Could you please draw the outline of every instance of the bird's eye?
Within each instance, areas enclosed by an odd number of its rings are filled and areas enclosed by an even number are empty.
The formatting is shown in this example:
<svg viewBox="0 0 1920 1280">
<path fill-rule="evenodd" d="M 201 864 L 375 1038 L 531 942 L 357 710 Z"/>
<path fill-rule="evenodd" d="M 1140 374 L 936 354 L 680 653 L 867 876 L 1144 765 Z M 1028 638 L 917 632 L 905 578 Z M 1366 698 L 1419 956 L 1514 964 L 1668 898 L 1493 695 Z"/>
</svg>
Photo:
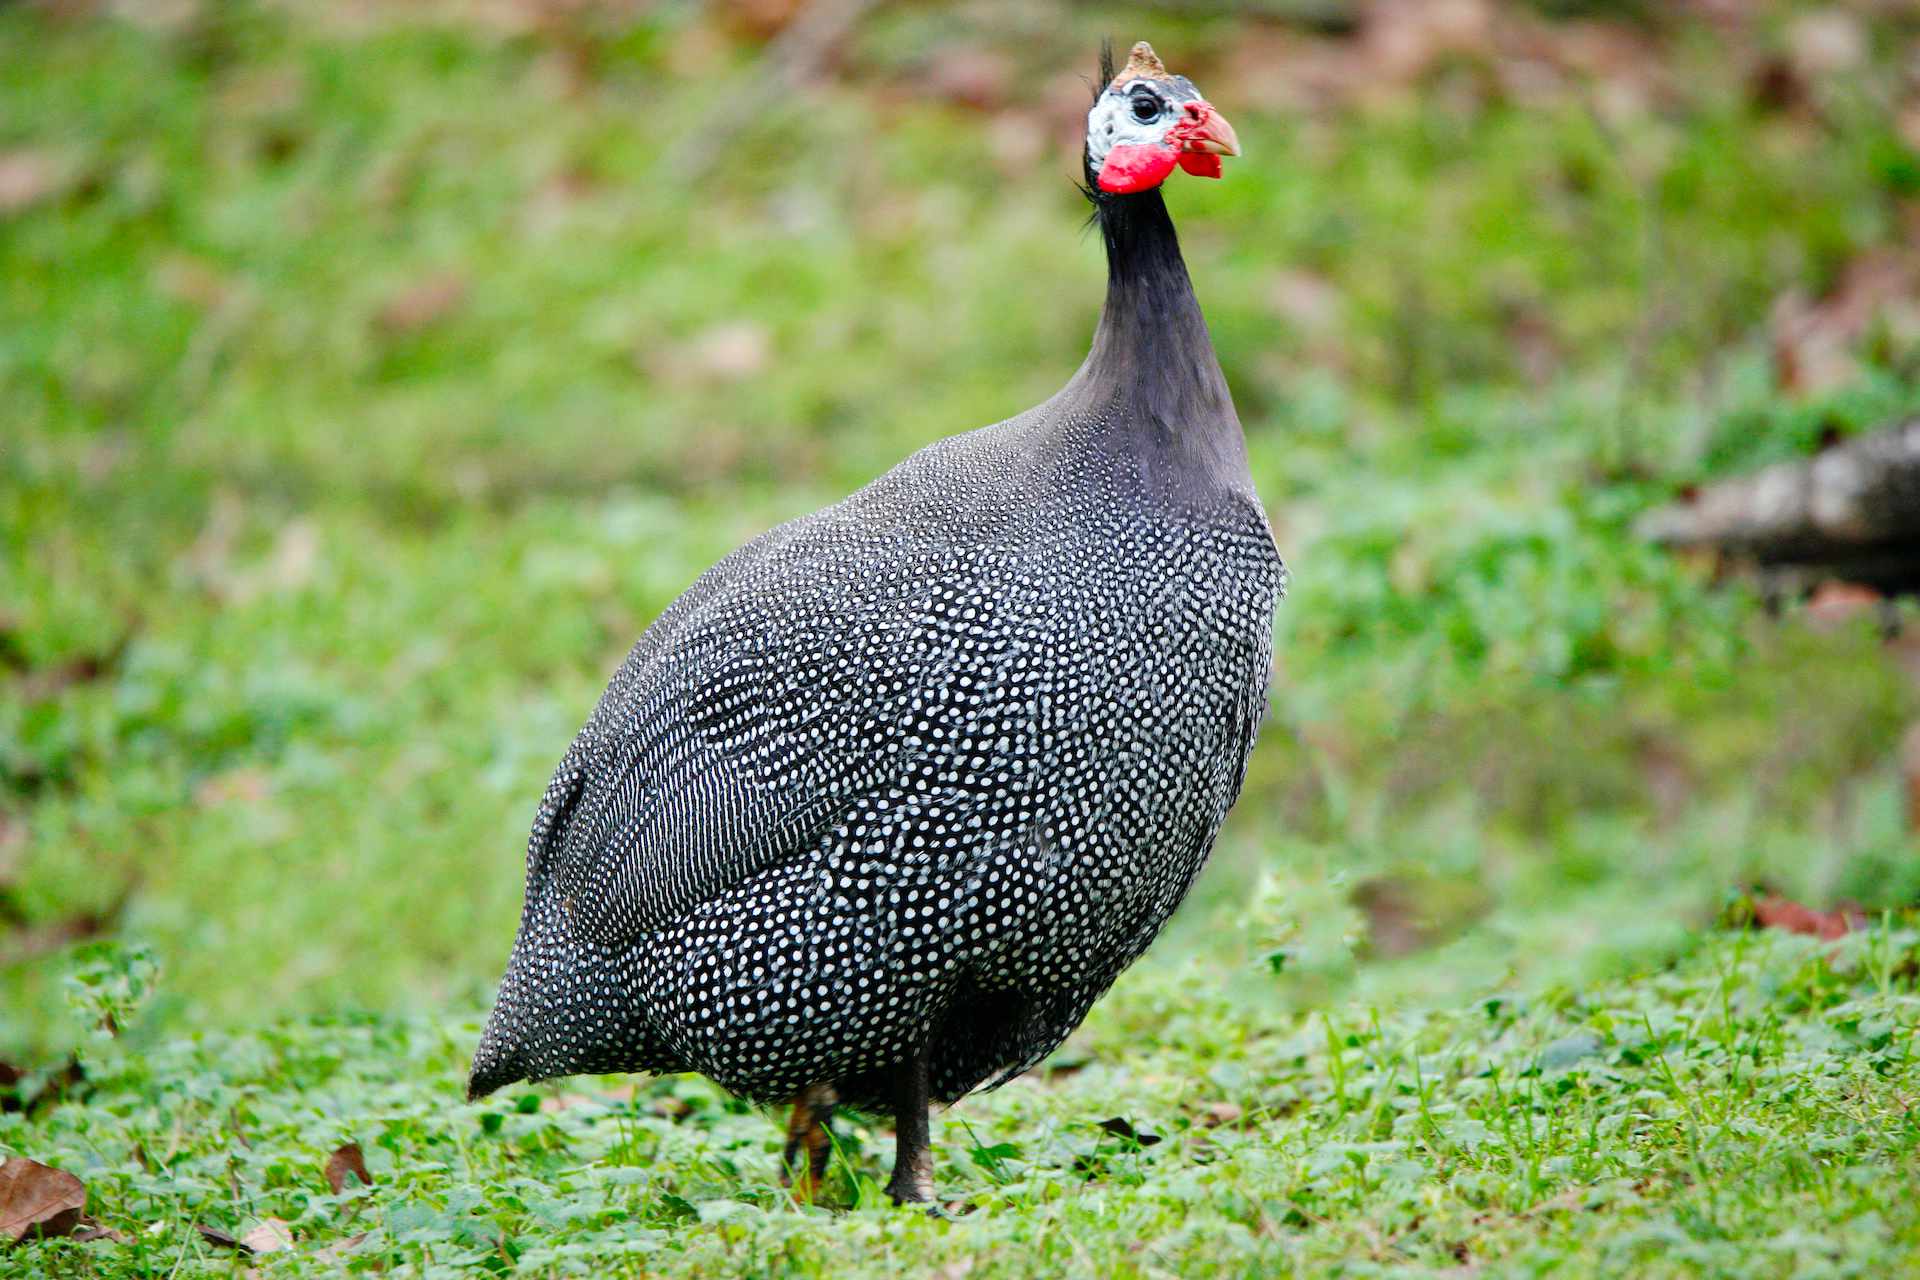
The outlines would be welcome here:
<svg viewBox="0 0 1920 1280">
<path fill-rule="evenodd" d="M 1133 97 L 1131 101 L 1132 111 L 1135 119 L 1143 123 L 1153 121 L 1160 113 L 1160 103 L 1150 95 L 1141 94 Z"/>
</svg>

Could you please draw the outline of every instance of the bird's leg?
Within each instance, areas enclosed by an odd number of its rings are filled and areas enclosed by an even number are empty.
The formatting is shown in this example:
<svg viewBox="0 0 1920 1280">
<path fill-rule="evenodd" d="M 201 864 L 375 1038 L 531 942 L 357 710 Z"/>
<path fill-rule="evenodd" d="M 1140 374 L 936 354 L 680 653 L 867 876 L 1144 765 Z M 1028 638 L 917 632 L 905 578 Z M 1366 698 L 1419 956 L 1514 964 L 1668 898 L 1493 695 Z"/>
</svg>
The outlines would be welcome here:
<svg viewBox="0 0 1920 1280">
<path fill-rule="evenodd" d="M 933 1198 L 932 1165 L 929 1117 L 929 1052 L 922 1045 L 898 1066 L 896 1077 L 896 1161 L 886 1190 L 896 1204 L 929 1203 Z"/>
<path fill-rule="evenodd" d="M 782 1182 L 793 1187 L 798 1198 L 810 1201 L 818 1194 L 824 1181 L 831 1152 L 831 1139 L 828 1123 L 839 1100 L 836 1090 L 829 1084 L 822 1083 L 807 1086 L 795 1097 L 787 1126 L 787 1139 L 782 1158 Z M 806 1157 L 805 1168 L 796 1174 L 796 1164 L 803 1151 Z"/>
</svg>

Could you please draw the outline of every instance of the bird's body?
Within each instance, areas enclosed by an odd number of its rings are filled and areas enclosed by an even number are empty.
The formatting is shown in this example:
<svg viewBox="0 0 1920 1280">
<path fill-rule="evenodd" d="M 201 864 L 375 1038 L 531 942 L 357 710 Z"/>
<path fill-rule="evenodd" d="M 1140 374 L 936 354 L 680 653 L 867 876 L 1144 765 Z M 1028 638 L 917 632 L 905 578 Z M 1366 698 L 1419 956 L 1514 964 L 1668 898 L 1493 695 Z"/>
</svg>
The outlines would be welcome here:
<svg viewBox="0 0 1920 1280">
<path fill-rule="evenodd" d="M 1241 435 L 1157 189 L 1101 219 L 1115 271 L 1094 352 L 1063 392 L 1022 416 L 932 444 L 843 502 L 770 531 L 711 568 L 640 638 L 556 772 L 533 825 L 522 927 L 474 1067 L 471 1090 L 580 1071 L 701 1071 L 743 1097 L 782 1102 L 815 1087 L 851 1104 L 905 1113 L 1020 1073 L 1053 1049 L 1152 938 L 1188 890 L 1239 787 L 1266 697 L 1273 612 L 1285 577 L 1248 472 Z"/>
</svg>

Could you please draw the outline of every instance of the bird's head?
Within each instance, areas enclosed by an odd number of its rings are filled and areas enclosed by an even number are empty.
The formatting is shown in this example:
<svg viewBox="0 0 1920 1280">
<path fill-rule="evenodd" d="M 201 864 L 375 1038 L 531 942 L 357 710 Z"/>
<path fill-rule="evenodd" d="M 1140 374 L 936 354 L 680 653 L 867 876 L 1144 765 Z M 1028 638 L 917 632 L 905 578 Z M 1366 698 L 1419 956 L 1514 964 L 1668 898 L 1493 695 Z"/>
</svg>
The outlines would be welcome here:
<svg viewBox="0 0 1920 1280">
<path fill-rule="evenodd" d="M 1112 194 L 1134 193 L 1159 186 L 1177 165 L 1192 175 L 1215 178 L 1221 177 L 1221 157 L 1240 154 L 1233 128 L 1200 94 L 1188 78 L 1169 74 L 1150 46 L 1143 41 L 1133 46 L 1127 63 L 1116 75 L 1104 58 L 1102 74 L 1107 86 L 1099 91 L 1088 118 L 1086 157 L 1089 176 L 1100 191 Z"/>
</svg>

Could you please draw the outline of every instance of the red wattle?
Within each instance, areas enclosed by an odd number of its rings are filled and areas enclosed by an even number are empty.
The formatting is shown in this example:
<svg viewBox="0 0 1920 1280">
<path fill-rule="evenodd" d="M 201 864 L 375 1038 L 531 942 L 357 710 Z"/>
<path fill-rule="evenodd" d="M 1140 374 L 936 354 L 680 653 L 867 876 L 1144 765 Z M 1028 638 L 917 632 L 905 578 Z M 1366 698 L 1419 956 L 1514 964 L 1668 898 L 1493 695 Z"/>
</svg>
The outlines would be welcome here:
<svg viewBox="0 0 1920 1280">
<path fill-rule="evenodd" d="M 1189 175 L 1217 179 L 1222 178 L 1222 163 L 1220 154 L 1198 151 L 1181 152 L 1178 157 L 1179 166 Z"/>
<path fill-rule="evenodd" d="M 1097 179 L 1100 190 L 1116 194 L 1133 193 L 1156 186 L 1163 182 L 1178 162 L 1184 159 L 1173 148 L 1159 144 L 1115 145 L 1106 157 Z"/>
</svg>

